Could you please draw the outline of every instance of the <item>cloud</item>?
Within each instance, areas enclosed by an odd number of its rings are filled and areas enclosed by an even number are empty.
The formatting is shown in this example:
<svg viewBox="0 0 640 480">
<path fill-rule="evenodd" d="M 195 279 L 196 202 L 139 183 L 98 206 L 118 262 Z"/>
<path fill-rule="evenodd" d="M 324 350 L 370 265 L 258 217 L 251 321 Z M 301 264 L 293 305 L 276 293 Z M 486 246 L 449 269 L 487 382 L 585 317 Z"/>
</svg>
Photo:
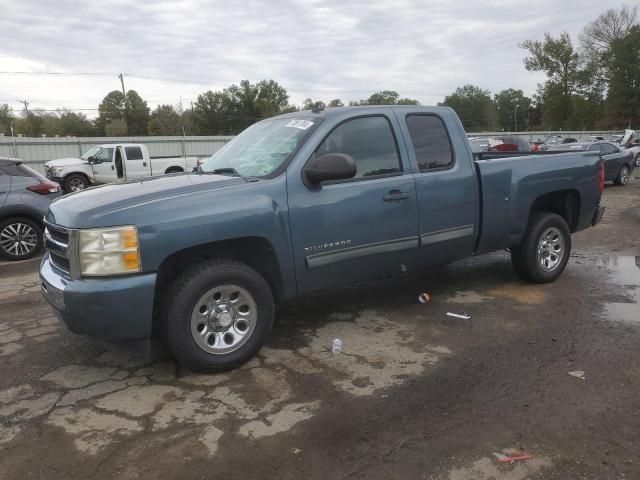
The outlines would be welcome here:
<svg viewBox="0 0 640 480">
<path fill-rule="evenodd" d="M 604 9 L 602 2 L 569 0 L 562 2 L 542 0 L 535 7 L 522 0 L 470 2 L 403 0 L 327 0 L 217 1 L 191 0 L 158 2 L 43 0 L 4 0 L 0 24 L 3 40 L 0 46 L 0 71 L 110 72 L 111 76 L 0 75 L 0 100 L 18 108 L 17 99 L 32 99 L 32 107 L 95 108 L 106 92 L 120 87 L 116 74 L 122 72 L 141 75 L 126 77 L 127 87 L 136 89 L 150 104 L 188 102 L 208 88 L 219 89 L 245 78 L 255 81 L 271 77 L 288 89 L 293 103 L 300 104 L 304 98 L 349 100 L 364 98 L 377 89 L 395 89 L 403 96 L 419 99 L 424 104 L 434 104 L 460 85 L 471 83 L 495 92 L 508 87 L 520 88 L 533 95 L 542 75 L 525 71 L 522 62 L 524 52 L 517 44 L 527 38 L 541 38 L 545 30 L 555 34 L 565 30 L 574 36 Z"/>
</svg>

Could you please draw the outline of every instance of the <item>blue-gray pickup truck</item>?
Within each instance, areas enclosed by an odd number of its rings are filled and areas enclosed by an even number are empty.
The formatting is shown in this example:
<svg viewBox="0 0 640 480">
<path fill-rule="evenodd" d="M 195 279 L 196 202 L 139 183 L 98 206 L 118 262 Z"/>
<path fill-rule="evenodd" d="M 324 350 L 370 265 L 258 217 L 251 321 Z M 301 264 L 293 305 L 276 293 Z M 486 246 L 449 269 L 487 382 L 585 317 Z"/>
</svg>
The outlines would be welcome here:
<svg viewBox="0 0 640 480">
<path fill-rule="evenodd" d="M 209 371 L 234 368 L 254 356 L 266 340 L 274 318 L 274 304 L 304 293 L 424 267 L 502 249 L 510 249 L 515 272 L 531 282 L 550 282 L 563 272 L 570 255 L 571 233 L 597 224 L 603 213 L 600 201 L 604 180 L 602 160 L 597 152 L 486 159 L 475 159 L 458 116 L 449 108 L 384 106 L 340 108 L 284 114 L 254 124 L 205 161 L 198 171 L 104 185 L 54 200 L 45 218 L 47 250 L 40 267 L 43 295 L 71 331 L 113 342 L 164 338 L 177 361 L 195 371 Z"/>
</svg>

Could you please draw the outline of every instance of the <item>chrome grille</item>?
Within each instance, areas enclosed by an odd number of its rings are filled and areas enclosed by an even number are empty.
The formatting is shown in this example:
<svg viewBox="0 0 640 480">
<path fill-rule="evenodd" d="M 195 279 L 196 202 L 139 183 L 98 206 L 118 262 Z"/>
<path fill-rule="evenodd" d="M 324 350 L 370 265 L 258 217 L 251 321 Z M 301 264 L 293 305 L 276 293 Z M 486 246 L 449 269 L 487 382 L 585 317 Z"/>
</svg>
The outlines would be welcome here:
<svg viewBox="0 0 640 480">
<path fill-rule="evenodd" d="M 63 227 L 62 227 L 45 222 L 45 232 L 44 234 L 45 246 L 49 253 L 51 262 L 57 269 L 62 271 L 64 274 L 69 275 L 71 270 L 70 263 L 69 240 L 69 231 Z"/>
</svg>

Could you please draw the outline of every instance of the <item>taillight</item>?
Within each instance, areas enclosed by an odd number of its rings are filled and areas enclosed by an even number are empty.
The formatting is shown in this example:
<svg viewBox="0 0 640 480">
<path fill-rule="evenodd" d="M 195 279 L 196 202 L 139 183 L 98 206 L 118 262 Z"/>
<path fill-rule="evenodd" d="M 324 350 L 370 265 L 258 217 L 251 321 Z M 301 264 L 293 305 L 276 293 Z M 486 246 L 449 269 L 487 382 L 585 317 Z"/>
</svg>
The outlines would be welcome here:
<svg viewBox="0 0 640 480">
<path fill-rule="evenodd" d="M 60 190 L 60 186 L 58 184 L 48 181 L 42 181 L 35 185 L 27 186 L 26 188 L 31 191 L 38 194 L 45 195 L 58 192 Z"/>
<path fill-rule="evenodd" d="M 600 159 L 599 166 L 598 176 L 599 188 L 600 194 L 602 194 L 604 190 L 605 178 L 605 174 L 604 161 Z"/>
</svg>

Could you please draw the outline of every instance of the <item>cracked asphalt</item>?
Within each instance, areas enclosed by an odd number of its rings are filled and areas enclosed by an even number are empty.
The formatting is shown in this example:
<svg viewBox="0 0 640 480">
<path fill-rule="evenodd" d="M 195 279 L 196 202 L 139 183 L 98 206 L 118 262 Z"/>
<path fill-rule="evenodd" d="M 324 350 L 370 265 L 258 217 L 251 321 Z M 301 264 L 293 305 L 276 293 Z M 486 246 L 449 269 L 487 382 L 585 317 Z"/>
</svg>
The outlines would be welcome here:
<svg viewBox="0 0 640 480">
<path fill-rule="evenodd" d="M 270 341 L 255 359 L 236 371 L 214 375 L 198 375 L 180 369 L 167 356 L 131 357 L 65 331 L 40 296 L 36 261 L 0 264 L 0 479 L 148 478 L 337 479 L 495 479 L 640 478 L 640 178 L 623 187 L 607 187 L 602 201 L 608 209 L 601 225 L 575 235 L 571 261 L 561 279 L 550 285 L 529 285 L 516 278 L 505 251 L 415 273 L 309 296 L 280 306 Z M 534 458 L 510 464 L 499 463 L 494 453 L 527 452 Z M 329 352 L 332 338 L 344 341 L 340 356 Z M 417 295 L 426 291 L 433 297 L 428 304 L 419 304 Z M 470 320 L 447 317 L 446 312 L 470 314 Z M 584 380 L 567 374 L 584 370 Z"/>
</svg>

